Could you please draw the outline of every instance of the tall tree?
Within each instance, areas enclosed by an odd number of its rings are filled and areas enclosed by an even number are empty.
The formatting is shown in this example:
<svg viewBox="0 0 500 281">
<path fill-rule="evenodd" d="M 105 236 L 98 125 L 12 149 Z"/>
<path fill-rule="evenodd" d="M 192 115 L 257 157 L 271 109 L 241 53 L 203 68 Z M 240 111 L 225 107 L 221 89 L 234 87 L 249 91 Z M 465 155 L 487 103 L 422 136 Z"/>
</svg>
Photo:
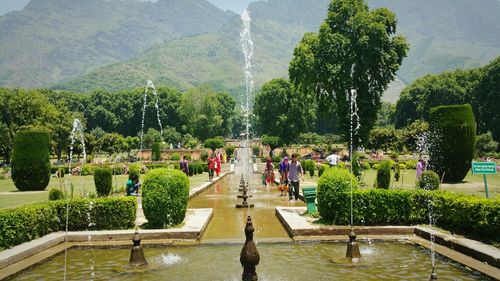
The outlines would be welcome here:
<svg viewBox="0 0 500 281">
<path fill-rule="evenodd" d="M 297 91 L 295 91 L 289 81 L 281 78 L 270 80 L 265 84 L 255 98 L 254 111 L 257 118 L 257 125 L 260 133 L 279 137 L 284 143 L 288 144 L 297 139 L 300 133 L 307 132 L 309 128 L 314 126 L 315 113 L 316 109 L 315 105 L 307 100 L 298 95 Z"/>
<path fill-rule="evenodd" d="M 362 125 L 354 135 L 354 146 L 359 145 L 358 140 L 365 142 L 377 118 L 377 112 L 381 105 L 381 97 L 388 85 L 394 78 L 395 74 L 407 53 L 409 47 L 404 37 L 400 36 L 395 36 L 397 20 L 392 12 L 385 8 L 370 10 L 364 0 L 333 0 L 329 5 L 327 17 L 321 26 L 318 34 L 306 33 L 294 52 L 294 57 L 290 65 L 289 72 L 290 79 L 298 89 L 306 93 L 314 93 L 323 102 L 335 103 L 340 128 L 345 135 L 349 134 L 350 122 L 351 90 L 357 90 L 356 100 L 359 118 L 354 118 L 354 122 L 358 122 Z"/>
</svg>

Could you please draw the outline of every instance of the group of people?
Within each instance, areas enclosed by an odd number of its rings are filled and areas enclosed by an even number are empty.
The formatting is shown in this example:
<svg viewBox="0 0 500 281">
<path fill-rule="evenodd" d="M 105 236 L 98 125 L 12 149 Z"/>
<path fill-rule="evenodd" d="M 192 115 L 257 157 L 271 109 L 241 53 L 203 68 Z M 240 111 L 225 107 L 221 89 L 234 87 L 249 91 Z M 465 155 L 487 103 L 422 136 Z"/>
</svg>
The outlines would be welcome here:
<svg viewBox="0 0 500 281">
<path fill-rule="evenodd" d="M 207 160 L 208 161 L 207 166 L 208 164 L 209 176 L 209 181 L 212 181 L 214 177 L 214 172 L 216 176 L 219 177 L 221 170 L 222 156 L 220 152 L 218 152 L 215 154 L 212 153 Z"/>
<path fill-rule="evenodd" d="M 281 193 L 280 196 L 282 197 L 286 196 L 287 191 L 288 193 L 288 197 L 290 201 L 297 200 L 299 199 L 300 184 L 300 180 L 303 179 L 304 171 L 298 158 L 298 154 L 293 154 L 290 161 L 286 155 L 282 160 L 279 165 L 279 169 L 280 179 L 279 189 Z M 270 187 L 274 181 L 274 166 L 272 162 L 271 158 L 267 158 L 266 165 L 263 174 L 264 179 L 265 177 L 265 183 L 266 187 Z"/>
</svg>

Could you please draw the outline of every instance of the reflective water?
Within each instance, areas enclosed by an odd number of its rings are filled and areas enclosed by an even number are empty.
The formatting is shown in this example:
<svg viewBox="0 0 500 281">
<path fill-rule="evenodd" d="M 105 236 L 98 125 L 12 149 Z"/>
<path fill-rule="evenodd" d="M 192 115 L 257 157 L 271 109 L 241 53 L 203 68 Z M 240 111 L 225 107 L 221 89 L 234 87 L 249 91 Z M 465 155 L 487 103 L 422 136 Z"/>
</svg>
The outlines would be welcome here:
<svg viewBox="0 0 500 281">
<path fill-rule="evenodd" d="M 290 202 L 287 197 L 279 197 L 280 193 L 276 187 L 269 189 L 265 188 L 256 175 L 251 175 L 249 185 L 251 198 L 247 199 L 249 203 L 255 204 L 255 207 L 250 209 L 239 209 L 235 208 L 235 203 L 241 203 L 242 199 L 237 199 L 239 185 L 240 175 L 238 170 L 237 166 L 237 175 L 229 175 L 193 199 L 189 203 L 189 208 L 214 208 L 214 214 L 202 240 L 213 239 L 244 239 L 244 234 L 243 230 L 245 225 L 247 216 L 251 214 L 254 227 L 257 231 L 253 234 L 257 239 L 266 238 L 285 238 L 289 237 L 276 216 L 275 211 L 275 206 L 305 206 L 304 202 Z"/>
<path fill-rule="evenodd" d="M 262 259 L 257 268 L 259 280 L 428 280 L 430 272 L 430 259 L 428 250 L 412 244 L 380 242 L 369 244 L 362 244 L 363 258 L 357 265 L 345 263 L 340 259 L 345 253 L 345 243 L 311 243 L 299 245 L 290 243 L 270 244 L 257 244 Z M 130 251 L 125 249 L 94 249 L 95 265 L 95 280 L 241 280 L 242 269 L 239 260 L 240 244 L 184 246 L 144 249 L 149 263 L 153 269 L 142 273 L 125 273 L 124 267 L 128 262 Z M 13 278 L 10 280 L 61 280 L 63 275 L 63 255 L 58 255 L 51 260 Z M 449 260 L 438 257 L 436 264 L 439 280 L 489 280 L 476 272 L 470 271 Z M 90 275 L 89 268 L 90 250 L 75 249 L 68 251 L 68 280 L 88 280 Z"/>
</svg>

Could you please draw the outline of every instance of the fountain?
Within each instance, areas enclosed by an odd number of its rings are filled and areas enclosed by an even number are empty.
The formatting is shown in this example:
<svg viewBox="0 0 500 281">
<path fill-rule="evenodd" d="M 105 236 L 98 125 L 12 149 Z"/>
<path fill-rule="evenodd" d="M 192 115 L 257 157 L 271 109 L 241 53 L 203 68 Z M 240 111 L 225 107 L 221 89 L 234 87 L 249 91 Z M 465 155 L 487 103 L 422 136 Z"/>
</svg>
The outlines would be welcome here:
<svg viewBox="0 0 500 281">
<path fill-rule="evenodd" d="M 358 133 L 360 126 L 357 103 L 357 91 L 353 89 L 350 92 L 349 98 L 350 102 L 350 142 L 349 155 L 351 163 L 350 168 L 350 173 L 353 174 L 353 166 L 352 162 L 353 160 L 353 154 L 354 150 L 353 143 L 354 142 L 353 137 L 354 132 Z M 351 229 L 349 235 L 349 242 L 347 248 L 346 254 L 346 258 L 350 259 L 351 261 L 356 262 L 361 258 L 360 250 L 359 249 L 359 245 L 356 241 L 356 235 L 354 231 L 353 224 L 353 183 L 351 177 L 350 188 L 350 207 L 351 211 L 350 216 L 350 223 Z M 353 127 L 354 123 L 354 118 L 356 118 L 356 127 Z"/>
<path fill-rule="evenodd" d="M 144 98 L 142 117 L 141 125 L 140 138 L 140 158 L 142 161 L 143 142 L 144 134 L 144 130 L 145 114 L 147 103 L 147 98 L 149 90 L 152 90 L 152 93 L 155 97 L 155 105 L 157 116 L 158 126 L 159 124 L 160 130 L 160 135 L 163 140 L 163 129 L 160 117 L 159 110 L 159 97 L 157 93 L 156 89 L 152 81 L 151 80 L 147 80 L 147 84 L 145 90 L 143 100 Z"/>
<path fill-rule="evenodd" d="M 259 279 L 256 272 L 256 267 L 259 263 L 260 259 L 259 253 L 256 247 L 256 245 L 253 239 L 254 228 L 252 223 L 251 216 L 248 216 L 247 221 L 245 228 L 245 232 L 246 240 L 244 245 L 240 253 L 240 262 L 244 269 L 243 271 L 242 278 L 243 281 L 255 281 Z"/>
<path fill-rule="evenodd" d="M 147 266 L 148 264 L 145 257 L 144 251 L 141 245 L 141 240 L 137 229 L 136 228 L 135 234 L 132 240 L 133 242 L 133 246 L 131 250 L 129 262 L 129 266 L 130 268 L 143 267 Z"/>
</svg>

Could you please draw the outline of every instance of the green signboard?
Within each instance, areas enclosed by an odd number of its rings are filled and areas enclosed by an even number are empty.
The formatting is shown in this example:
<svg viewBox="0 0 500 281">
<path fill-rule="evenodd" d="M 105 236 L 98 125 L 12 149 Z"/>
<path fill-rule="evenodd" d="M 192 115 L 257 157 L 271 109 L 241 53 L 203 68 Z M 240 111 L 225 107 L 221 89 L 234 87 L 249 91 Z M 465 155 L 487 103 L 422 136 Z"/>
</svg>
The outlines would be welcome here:
<svg viewBox="0 0 500 281">
<path fill-rule="evenodd" d="M 486 198 L 489 198 L 488 186 L 486 176 L 488 174 L 495 174 L 497 173 L 496 164 L 495 162 L 472 162 L 472 173 L 475 174 L 482 174 L 484 182 Z"/>
<path fill-rule="evenodd" d="M 496 163 L 494 162 L 472 162 L 472 173 L 475 174 L 496 174 L 497 172 L 496 167 Z"/>
</svg>

